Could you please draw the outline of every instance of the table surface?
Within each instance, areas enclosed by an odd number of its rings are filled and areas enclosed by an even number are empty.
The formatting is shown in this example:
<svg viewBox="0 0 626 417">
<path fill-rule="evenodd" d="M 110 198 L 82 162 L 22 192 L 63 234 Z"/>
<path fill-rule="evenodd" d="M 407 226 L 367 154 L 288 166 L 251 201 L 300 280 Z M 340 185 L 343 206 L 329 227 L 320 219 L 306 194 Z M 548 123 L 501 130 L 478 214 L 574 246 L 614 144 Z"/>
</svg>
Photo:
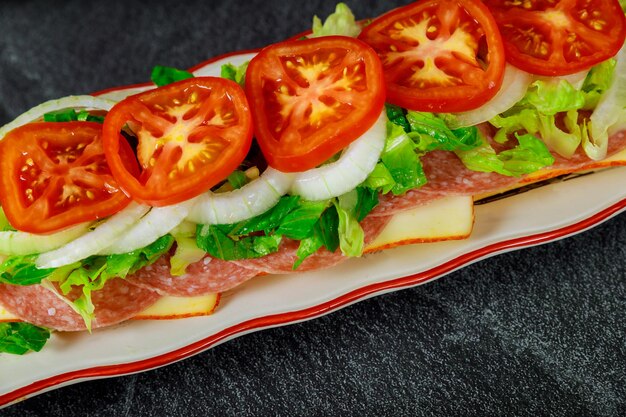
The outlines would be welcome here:
<svg viewBox="0 0 626 417">
<path fill-rule="evenodd" d="M 140 374 L 78 384 L 46 393 L 0 411 L 3 416 L 249 415 L 626 415 L 626 277 L 626 215 L 620 215 L 594 229 L 568 239 L 484 260 L 427 285 L 370 299 L 313 321 L 246 335 L 176 364 Z M 0 126 L 29 108 L 48 99 L 147 81 L 151 68 L 158 64 L 185 68 L 225 52 L 262 47 L 308 29 L 313 15 L 327 16 L 334 8 L 334 0 L 289 2 L 267 1 L 123 1 L 7 1 L 0 5 Z M 349 1 L 358 18 L 373 16 L 408 1 L 381 1 Z"/>
</svg>

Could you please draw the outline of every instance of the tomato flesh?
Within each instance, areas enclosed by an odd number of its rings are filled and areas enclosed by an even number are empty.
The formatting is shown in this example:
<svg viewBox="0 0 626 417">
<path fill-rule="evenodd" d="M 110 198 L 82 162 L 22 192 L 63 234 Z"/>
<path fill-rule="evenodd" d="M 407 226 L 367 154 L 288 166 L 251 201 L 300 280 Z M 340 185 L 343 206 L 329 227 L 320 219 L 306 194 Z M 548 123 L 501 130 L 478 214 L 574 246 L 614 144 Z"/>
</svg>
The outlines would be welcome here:
<svg viewBox="0 0 626 417">
<path fill-rule="evenodd" d="M 125 207 L 130 201 L 120 189 L 111 172 L 105 158 L 101 139 L 102 125 L 90 122 L 42 122 L 25 125 L 9 132 L 0 143 L 0 158 L 2 162 L 0 182 L 0 200 L 5 213 L 12 226 L 19 230 L 34 233 L 50 233 L 83 222 L 99 219 L 113 214 Z M 136 165 L 131 148 L 127 144 L 120 149 L 121 161 L 129 171 L 136 171 Z"/>
<path fill-rule="evenodd" d="M 213 77 L 199 77 L 181 81 L 153 90 L 129 97 L 119 103 L 109 112 L 104 124 L 104 136 L 105 152 L 114 176 L 123 188 L 134 200 L 155 206 L 174 204 L 194 197 L 206 191 L 227 177 L 244 159 L 251 145 L 252 131 L 252 122 L 244 91 L 235 83 L 225 79 Z M 140 175 L 134 175 L 126 170 L 120 159 L 119 144 L 124 139 L 120 133 L 126 125 L 138 138 L 137 155 L 141 170 Z"/>
<path fill-rule="evenodd" d="M 485 2 L 492 11 L 503 36 L 508 61 L 519 68 L 535 74 L 550 76 L 571 74 L 588 69 L 594 65 L 615 55 L 623 45 L 626 34 L 626 24 L 622 10 L 617 0 L 528 0 L 520 1 L 498 0 L 486 0 Z"/>
<path fill-rule="evenodd" d="M 485 6 L 478 0 L 431 0 L 417 2 L 390 12 L 376 19 L 364 28 L 359 38 L 373 47 L 383 62 L 389 102 L 409 109 L 421 111 L 456 112 L 474 109 L 485 103 L 496 94 L 502 83 L 505 62 L 503 46 L 495 21 Z"/>
<path fill-rule="evenodd" d="M 296 172 L 308 170 L 324 162 L 358 138 L 374 124 L 383 109 L 385 94 L 381 63 L 373 50 L 358 40 L 346 37 L 331 36 L 320 38 L 285 42 L 264 48 L 250 63 L 246 75 L 246 92 L 251 103 L 256 138 L 270 166 L 285 172 Z"/>
</svg>

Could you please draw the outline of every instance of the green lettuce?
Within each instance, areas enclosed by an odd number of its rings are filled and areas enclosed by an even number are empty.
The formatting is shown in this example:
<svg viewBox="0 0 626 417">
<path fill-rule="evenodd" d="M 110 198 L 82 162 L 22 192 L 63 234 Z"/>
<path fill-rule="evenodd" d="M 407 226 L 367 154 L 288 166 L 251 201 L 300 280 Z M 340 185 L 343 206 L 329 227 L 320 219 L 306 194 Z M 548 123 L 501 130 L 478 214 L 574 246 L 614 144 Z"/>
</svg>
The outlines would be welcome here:
<svg viewBox="0 0 626 417">
<path fill-rule="evenodd" d="M 50 337 L 50 330 L 27 323 L 20 323 L 0 323 L 0 353 L 6 353 L 22 355 L 30 351 L 39 352 Z"/>
<path fill-rule="evenodd" d="M 15 231 L 15 230 L 11 225 L 6 216 L 1 206 L 0 209 L 0 232 L 7 231 Z"/>
<path fill-rule="evenodd" d="M 422 152 L 428 152 L 436 150 L 452 151 L 461 150 L 470 150 L 481 144 L 474 134 L 467 134 L 467 130 L 462 129 L 455 131 L 451 130 L 443 119 L 431 113 L 409 111 L 406 117 L 412 132 L 418 134 L 413 136 L 418 150 Z"/>
<path fill-rule="evenodd" d="M 243 88 L 245 87 L 245 77 L 249 61 L 247 61 L 240 65 L 236 66 L 230 63 L 225 64 L 221 66 L 221 72 L 220 76 L 235 82 Z"/>
<path fill-rule="evenodd" d="M 59 122 L 82 121 L 87 121 L 91 122 L 104 123 L 104 117 L 102 116 L 91 115 L 88 111 L 85 110 L 77 111 L 73 109 L 65 109 L 44 114 L 43 119 L 47 122 Z"/>
<path fill-rule="evenodd" d="M 359 204 L 359 196 L 357 191 L 355 190 L 338 197 L 334 204 L 338 214 L 338 227 L 340 246 L 343 254 L 347 256 L 361 256 L 364 246 L 364 232 L 359 223 L 357 217 L 357 208 Z"/>
<path fill-rule="evenodd" d="M 608 82 L 608 88 L 598 101 L 597 105 L 589 119 L 588 130 L 587 134 L 583 135 L 583 147 L 586 153 L 593 159 L 601 159 L 605 157 L 608 147 L 609 136 L 612 130 L 620 130 L 626 128 L 626 45 L 619 52 L 616 58 L 616 64 Z"/>
<path fill-rule="evenodd" d="M 186 79 L 193 78 L 194 76 L 193 74 L 187 71 L 171 67 L 157 65 L 153 69 L 151 73 L 151 79 L 153 83 L 159 87 L 163 86 L 179 81 Z"/>
<path fill-rule="evenodd" d="M 427 180 L 420 160 L 415 150 L 417 146 L 410 136 L 406 133 L 402 127 L 394 123 L 387 122 L 387 136 L 384 148 L 380 158 L 384 169 L 377 167 L 372 174 L 379 175 L 388 180 L 389 176 L 394 181 L 391 183 L 385 183 L 381 181 L 379 176 L 378 180 L 383 190 L 390 189 L 394 195 L 400 195 L 411 189 L 419 188 L 425 184 Z M 374 184 L 374 180 L 367 179 L 369 184 Z"/>
<path fill-rule="evenodd" d="M 378 203 L 378 194 L 376 190 L 364 187 L 357 187 L 351 195 L 350 204 L 346 203 L 346 196 L 322 201 L 306 201 L 297 196 L 283 196 L 275 206 L 262 214 L 238 223 L 217 225 L 198 225 L 196 229 L 196 246 L 214 257 L 225 260 L 238 260 L 262 257 L 277 251 L 283 238 L 289 238 L 300 242 L 293 267 L 294 270 L 308 257 L 323 247 L 334 253 L 339 247 L 346 256 L 360 256 L 364 243 L 358 244 L 357 239 L 363 240 L 363 236 L 354 232 L 361 228 L 358 224 Z"/>
<path fill-rule="evenodd" d="M 592 67 L 592 68 L 587 75 L 583 84 L 582 91 L 585 97 L 585 104 L 583 108 L 586 110 L 593 110 L 597 106 L 602 95 L 610 88 L 616 65 L 616 59 L 610 59 Z"/>
<path fill-rule="evenodd" d="M 354 37 L 358 36 L 361 31 L 360 27 L 356 21 L 355 17 L 349 7 L 343 3 L 338 3 L 336 7 L 335 12 L 328 16 L 324 23 L 316 16 L 313 18 L 312 33 L 311 37 L 316 37 L 336 35 Z"/>
<path fill-rule="evenodd" d="M 83 318 L 88 329 L 90 329 L 94 311 L 94 307 L 90 297 L 92 292 L 102 289 L 108 280 L 115 278 L 123 278 L 152 263 L 170 249 L 174 240 L 172 236 L 166 235 L 146 247 L 124 254 L 117 254 L 105 256 L 93 256 L 73 264 L 54 269 L 38 269 L 35 264 L 38 255 L 14 256 L 7 258 L 0 266 L 0 282 L 13 285 L 34 285 L 38 284 L 50 286 L 50 282 L 57 282 L 63 294 L 68 295 L 74 285 L 82 288 L 82 295 L 72 302 L 67 302 Z"/>
<path fill-rule="evenodd" d="M 580 109 L 584 107 L 585 103 L 585 94 L 581 91 L 576 89 L 567 80 L 562 80 L 557 83 L 539 80 L 532 83 L 529 87 L 525 96 L 516 106 L 527 108 L 531 108 L 544 115 L 551 116 L 561 112 Z"/>
<path fill-rule="evenodd" d="M 85 259 L 77 263 L 61 267 L 48 276 L 49 282 L 58 282 L 63 295 L 68 295 L 74 286 L 80 286 L 83 293 L 69 305 L 82 317 L 89 331 L 91 327 L 91 322 L 94 317 L 94 306 L 91 299 L 91 292 L 101 290 L 109 280 L 116 278 L 124 278 L 140 269 L 153 263 L 165 253 L 168 252 L 174 241 L 172 235 L 165 235 L 146 247 L 124 254 L 115 254 L 104 256 L 97 255 Z"/>
<path fill-rule="evenodd" d="M 49 276 L 54 272 L 54 269 L 36 269 L 35 262 L 37 255 L 28 255 L 26 256 L 11 256 L 4 260 L 0 265 L 0 283 L 15 285 L 22 285 L 24 286 L 38 284 Z"/>
<path fill-rule="evenodd" d="M 574 88 L 569 82 L 562 80 L 557 83 L 552 81 L 538 80 L 532 83 L 523 99 L 511 109 L 491 120 L 491 124 L 499 129 L 495 137 L 496 142 L 505 143 L 513 133 L 521 132 L 540 137 L 554 151 L 567 158 L 571 157 L 582 143 L 585 150 L 590 157 L 596 159 L 590 141 L 587 122 L 579 123 L 579 110 L 592 110 L 600 104 L 600 99 L 611 89 L 612 81 L 616 72 L 616 60 L 609 60 L 595 66 L 589 71 L 581 89 Z M 604 142 L 608 142 L 608 136 Z"/>
<path fill-rule="evenodd" d="M 184 275 L 188 266 L 203 259 L 206 254 L 205 251 L 197 247 L 196 241 L 195 237 L 184 237 L 176 237 L 176 249 L 170 260 L 170 274 L 173 276 L 180 276 Z"/>
</svg>

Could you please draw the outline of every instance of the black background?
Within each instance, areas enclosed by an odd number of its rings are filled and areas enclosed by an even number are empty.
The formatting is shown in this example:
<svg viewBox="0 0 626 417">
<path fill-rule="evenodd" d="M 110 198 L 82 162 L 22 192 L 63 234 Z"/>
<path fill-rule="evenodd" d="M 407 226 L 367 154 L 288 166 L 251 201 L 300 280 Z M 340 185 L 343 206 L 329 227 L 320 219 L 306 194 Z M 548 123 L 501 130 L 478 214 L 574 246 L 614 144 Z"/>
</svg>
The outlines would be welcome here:
<svg viewBox="0 0 626 417">
<path fill-rule="evenodd" d="M 587 232 L 569 239 L 484 260 L 427 285 L 371 299 L 314 321 L 247 335 L 179 363 L 137 375 L 83 383 L 46 393 L 0 411 L 0 415 L 13 416 L 293 415 L 626 415 L 626 278 L 626 217 L 621 215 Z M 216 55 L 236 50 L 261 47 L 307 29 L 314 14 L 325 16 L 334 9 L 334 0 L 289 2 L 267 1 L 93 1 L 7 1 L 0 3 L 0 126 L 41 101 L 73 94 L 83 94 L 114 86 L 147 81 L 151 67 L 158 64 L 187 68 Z M 406 1 L 352 1 L 348 3 L 359 18 L 374 16 Z"/>
</svg>

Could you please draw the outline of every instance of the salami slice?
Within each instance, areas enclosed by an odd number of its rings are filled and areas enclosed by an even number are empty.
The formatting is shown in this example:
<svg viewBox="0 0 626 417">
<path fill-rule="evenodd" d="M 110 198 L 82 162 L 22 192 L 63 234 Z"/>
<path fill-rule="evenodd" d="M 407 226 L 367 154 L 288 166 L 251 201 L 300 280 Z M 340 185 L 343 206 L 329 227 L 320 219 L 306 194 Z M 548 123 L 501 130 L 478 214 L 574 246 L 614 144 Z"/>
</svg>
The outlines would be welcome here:
<svg viewBox="0 0 626 417">
<path fill-rule="evenodd" d="M 169 257 L 163 257 L 153 264 L 128 277 L 127 280 L 138 286 L 156 291 L 162 295 L 181 296 L 196 296 L 226 291 L 238 285 L 259 274 L 259 270 L 247 268 L 236 264 L 207 256 L 200 261 L 189 265 L 185 274 L 181 276 L 171 276 Z"/>
<path fill-rule="evenodd" d="M 281 244 L 279 251 L 261 258 L 238 261 L 234 261 L 237 265 L 247 268 L 253 268 L 266 273 L 273 274 L 281 274 L 297 272 L 302 272 L 332 267 L 347 259 L 339 250 L 331 252 L 323 248 L 319 250 L 314 254 L 305 259 L 295 272 L 292 268 L 297 258 L 296 252 L 300 243 L 286 238 Z M 374 217 L 368 216 L 361 223 L 365 236 L 365 244 L 369 243 L 379 235 L 390 219 L 389 217 Z"/>
<path fill-rule="evenodd" d="M 482 194 L 507 188 L 519 182 L 519 178 L 505 176 L 495 173 L 488 173 L 473 171 L 466 168 L 457 156 L 453 152 L 443 151 L 434 151 L 428 153 L 421 158 L 428 183 L 419 189 L 412 190 L 401 196 L 394 196 L 389 194 L 381 196 L 379 204 L 370 215 L 375 216 L 387 216 L 423 205 L 441 197 L 455 195 L 469 195 Z"/>
<path fill-rule="evenodd" d="M 10 312 L 24 321 L 40 326 L 62 331 L 78 331 L 87 329 L 83 319 L 67 304 L 51 291 L 40 285 L 23 286 L 0 284 L 0 304 Z M 94 304 L 96 318 L 92 323 L 92 328 L 104 327 L 116 324 L 131 318 L 151 305 L 161 297 L 155 292 L 135 286 L 121 279 L 112 279 L 105 285 L 103 289 L 92 293 L 92 300 Z M 67 295 L 71 299 L 76 299 L 80 294 L 80 290 L 76 290 Z"/>
<path fill-rule="evenodd" d="M 425 173 L 428 179 L 428 183 L 420 189 L 412 190 L 401 196 L 395 196 L 388 194 L 380 197 L 380 203 L 369 215 L 374 216 L 387 216 L 426 204 L 436 199 L 449 195 L 476 195 L 492 193 L 504 190 L 517 184 L 537 181 L 537 177 L 521 178 L 509 177 L 494 173 L 487 173 L 472 171 L 466 168 L 457 156 L 453 152 L 433 151 L 422 157 Z M 605 163 L 591 160 L 580 147 L 570 159 L 554 154 L 555 162 L 546 172 L 550 177 L 576 171 L 606 166 Z M 607 156 L 611 156 L 626 149 L 626 132 L 622 131 L 610 136 Z M 491 143 L 498 152 L 509 148 L 514 145 L 514 141 L 503 145 Z"/>
</svg>

